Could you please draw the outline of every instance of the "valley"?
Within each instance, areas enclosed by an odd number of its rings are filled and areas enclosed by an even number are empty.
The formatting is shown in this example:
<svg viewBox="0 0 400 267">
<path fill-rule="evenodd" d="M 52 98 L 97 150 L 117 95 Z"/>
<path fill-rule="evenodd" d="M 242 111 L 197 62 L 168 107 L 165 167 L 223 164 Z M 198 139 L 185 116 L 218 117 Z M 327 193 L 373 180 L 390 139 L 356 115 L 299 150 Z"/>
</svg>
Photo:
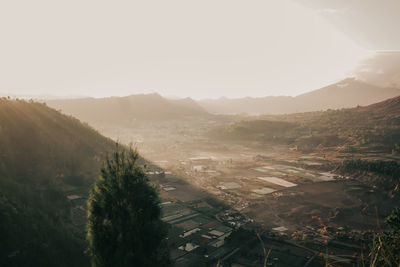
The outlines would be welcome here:
<svg viewBox="0 0 400 267">
<path fill-rule="evenodd" d="M 400 267 L 400 34 L 400 0 L 351 0 L 211 1 L 92 1 L 21 0 L 0 2 L 0 267 L 337 267 Z"/>
<path fill-rule="evenodd" d="M 171 150 L 167 150 L 169 154 L 159 153 L 153 156 L 157 164 L 165 170 L 162 179 L 155 179 L 161 186 L 160 190 L 165 201 L 173 203 L 192 203 L 189 201 L 202 201 L 199 205 L 209 212 L 212 207 L 203 201 L 206 197 L 194 193 L 200 190 L 228 205 L 222 210 L 214 210 L 209 218 L 232 229 L 243 229 L 262 232 L 267 241 L 265 246 L 270 246 L 272 242 L 267 238 L 273 238 L 275 242 L 292 242 L 310 249 L 312 254 L 329 247 L 329 256 L 320 256 L 325 260 L 335 256 L 343 265 L 356 262 L 365 247 L 365 237 L 377 230 L 399 200 L 399 195 L 391 196 L 360 176 L 343 173 L 339 167 L 343 158 L 350 155 L 331 151 L 321 151 L 307 154 L 291 150 L 287 147 L 278 146 L 261 149 L 236 146 L 223 151 L 212 149 L 208 151 L 197 151 L 196 156 L 190 154 L 180 157 L 169 157 Z M 178 226 L 184 226 L 177 233 L 181 235 L 190 230 L 199 229 L 199 233 L 206 234 L 215 228 L 191 223 L 193 214 L 182 213 Z M 176 238 L 182 242 L 188 242 L 200 247 L 206 257 L 213 244 L 205 245 L 203 239 L 191 236 Z M 229 243 L 218 250 L 226 255 L 242 246 L 231 247 Z M 289 254 L 294 257 L 303 257 L 303 264 L 309 260 L 303 256 L 308 254 L 304 252 Z M 285 243 L 272 250 L 278 254 L 281 248 L 289 248 L 294 245 Z M 285 263 L 282 257 L 277 256 L 276 259 L 281 261 L 279 266 L 299 266 Z M 246 263 L 241 257 L 232 256 L 229 260 Z M 182 188 L 183 181 L 192 186 Z M 259 247 L 261 243 L 256 243 L 255 248 Z M 156 177 L 161 175 L 150 173 Z"/>
<path fill-rule="evenodd" d="M 2 144 L 3 166 L 0 170 L 9 178 L 1 179 L 6 197 L 2 205 L 9 210 L 8 203 L 13 203 L 22 215 L 25 211 L 25 200 L 12 194 L 24 187 L 36 204 L 31 204 L 29 214 L 36 214 L 41 206 L 44 218 L 58 208 L 59 218 L 41 220 L 50 225 L 62 223 L 62 229 L 71 235 L 65 246 L 73 246 L 82 252 L 85 246 L 85 231 L 87 220 L 87 203 L 89 191 L 103 161 L 115 145 L 113 139 L 124 145 L 137 148 L 141 156 L 140 163 L 161 196 L 162 220 L 169 225 L 168 243 L 175 266 L 208 266 L 219 261 L 234 266 L 263 266 L 264 248 L 270 253 L 268 262 L 280 266 L 320 266 L 327 262 L 339 262 L 343 266 L 353 266 L 368 251 L 373 234 L 387 229 L 384 221 L 400 200 L 396 165 L 400 160 L 398 152 L 399 118 L 399 97 L 368 106 L 319 112 L 255 116 L 210 114 L 197 107 L 190 107 L 190 101 L 184 104 L 166 101 L 151 95 L 150 100 L 171 105 L 180 112 L 166 112 L 167 116 L 149 118 L 146 112 L 129 119 L 115 120 L 113 116 L 125 116 L 124 112 L 108 117 L 101 116 L 81 119 L 95 129 L 69 116 L 63 115 L 43 104 L 18 100 L 2 100 Z M 19 245 L 13 237 L 8 236 L 7 263 L 26 259 L 32 251 Z M 353 169 L 357 164 L 343 164 L 353 161 L 394 163 L 393 176 L 386 167 L 385 173 Z M 42 153 L 36 154 L 36 162 L 21 156 L 27 150 L 31 156 L 38 152 L 37 145 L 48 147 L 49 158 Z M 38 235 L 37 229 L 28 226 L 24 234 Z M 87 257 L 81 253 L 74 261 L 87 262 Z M 10 142 L 23 136 L 26 143 Z M 176 116 L 184 110 L 192 110 L 191 114 Z M 16 179 L 22 169 L 24 173 L 23 181 Z M 40 242 L 54 242 L 49 235 Z M 49 199 L 57 200 L 56 206 L 50 205 Z M 26 122 L 24 114 L 29 114 L 31 120 Z M 10 223 L 18 218 L 9 216 Z M 28 176 L 26 170 L 31 170 L 32 175 Z"/>
<path fill-rule="evenodd" d="M 135 127 L 102 129 L 105 134 L 126 144 L 135 144 L 141 154 L 163 170 L 150 170 L 148 174 L 158 187 L 164 202 L 164 220 L 171 224 L 173 229 L 170 236 L 177 266 L 188 266 L 189 262 L 210 261 L 222 258 L 227 261 L 249 264 L 239 251 L 246 250 L 240 245 L 232 246 L 226 237 L 242 228 L 250 231 L 255 239 L 252 249 L 260 249 L 261 245 L 254 233 L 261 233 L 267 245 L 284 242 L 271 250 L 278 254 L 283 249 L 294 250 L 292 255 L 304 264 L 314 255 L 319 255 L 314 260 L 317 267 L 319 261 L 337 261 L 346 266 L 357 262 L 358 258 L 368 246 L 367 241 L 374 232 L 385 227 L 383 222 L 400 200 L 397 183 L 381 186 L 382 177 L 377 174 L 361 172 L 351 173 L 344 170 L 342 164 L 344 159 L 399 161 L 400 156 L 387 147 L 395 144 L 381 144 L 372 137 L 370 142 L 359 142 L 361 136 L 371 127 L 375 127 L 375 120 L 392 122 L 396 120 L 398 104 L 383 103 L 357 109 L 367 110 L 372 114 L 386 106 L 385 119 L 379 118 L 360 120 L 361 126 L 347 127 L 346 138 L 339 137 L 325 143 L 324 138 L 331 138 L 332 133 L 339 125 L 324 128 L 313 122 L 318 120 L 321 126 L 326 119 L 332 121 L 338 114 L 329 112 L 296 114 L 290 115 L 299 122 L 314 123 L 312 131 L 294 130 L 286 140 L 268 139 L 270 133 L 278 134 L 286 129 L 277 124 L 267 124 L 270 130 L 262 130 L 267 138 L 248 137 L 245 132 L 232 138 L 222 130 L 217 130 L 220 135 L 215 135 L 215 129 L 225 129 L 223 125 L 243 124 L 241 117 L 215 116 L 209 119 L 170 121 L 159 121 L 147 124 L 139 124 Z M 396 132 L 398 124 L 384 123 L 379 127 L 389 127 Z M 299 266 L 283 263 L 284 257 L 275 256 L 277 261 L 281 261 L 279 266 Z M 307 252 L 296 253 L 292 246 L 302 246 Z M 267 121 L 282 121 L 282 116 L 273 117 L 269 116 Z M 344 114 L 354 112 L 361 113 L 356 109 L 337 111 Z M 260 130 L 251 130 L 258 125 L 248 124 L 253 135 Z M 340 123 L 348 123 L 339 113 Z M 211 235 L 212 231 L 219 231 L 221 235 Z M 313 140 L 304 145 L 304 138 Z M 289 115 L 285 121 L 292 121 Z M 252 123 L 252 117 L 245 120 Z M 322 253 L 326 248 L 330 253 Z M 257 116 L 254 121 L 261 122 Z M 254 261 L 251 266 L 258 266 Z"/>
</svg>

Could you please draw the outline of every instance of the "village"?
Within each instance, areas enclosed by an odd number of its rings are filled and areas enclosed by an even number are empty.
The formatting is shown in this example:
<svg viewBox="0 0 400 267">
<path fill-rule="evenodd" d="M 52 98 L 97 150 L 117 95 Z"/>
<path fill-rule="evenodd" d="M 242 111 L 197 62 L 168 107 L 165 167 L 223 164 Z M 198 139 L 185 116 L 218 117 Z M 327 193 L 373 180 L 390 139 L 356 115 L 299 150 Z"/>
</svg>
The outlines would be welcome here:
<svg viewBox="0 0 400 267">
<path fill-rule="evenodd" d="M 263 239 L 276 255 L 271 259 L 270 266 L 294 266 L 279 257 L 279 251 L 289 249 L 291 256 L 298 257 L 298 262 L 307 262 L 316 254 L 320 258 L 326 258 L 351 265 L 356 255 L 362 251 L 361 240 L 370 233 L 367 228 L 353 229 L 329 220 L 322 214 L 306 214 L 307 220 L 300 219 L 296 222 L 279 218 L 279 212 L 271 212 L 270 208 L 264 208 L 280 201 L 286 203 L 285 197 L 294 198 L 303 198 L 307 192 L 307 185 L 321 186 L 325 183 L 341 184 L 343 180 L 352 192 L 359 189 L 354 181 L 349 177 L 327 171 L 322 167 L 327 164 L 323 156 L 315 155 L 302 156 L 302 158 L 276 161 L 264 156 L 244 153 L 236 157 L 219 157 L 215 154 L 211 156 L 201 155 L 177 161 L 173 164 L 168 159 L 155 162 L 168 171 L 150 172 L 160 186 L 163 199 L 164 220 L 172 225 L 175 235 L 170 237 L 174 245 L 173 256 L 178 266 L 188 266 L 191 259 L 197 262 L 202 256 L 204 261 L 215 261 L 219 259 L 238 261 L 237 266 L 249 266 L 246 257 L 239 256 L 240 246 L 236 247 L 229 243 L 229 236 L 240 228 L 252 232 L 261 231 Z M 257 249 L 262 249 L 258 240 L 256 244 Z M 258 266 L 254 262 L 250 266 Z M 329 246 L 329 252 L 324 251 Z M 271 245 L 278 243 L 278 247 Z M 313 261 L 317 262 L 315 255 Z M 292 257 L 291 261 L 296 262 Z"/>
<path fill-rule="evenodd" d="M 368 204 L 377 200 L 373 190 L 354 179 L 333 171 L 330 155 L 322 153 L 303 154 L 286 148 L 268 151 L 240 146 L 231 146 L 229 150 L 213 149 L 199 151 L 190 147 L 182 148 L 182 144 L 176 144 L 156 154 L 151 154 L 152 148 L 144 149 L 155 165 L 147 170 L 150 181 L 157 187 L 162 200 L 161 205 L 163 212 L 162 219 L 170 225 L 168 241 L 175 266 L 209 266 L 219 261 L 236 266 L 262 266 L 263 246 L 270 251 L 268 266 L 317 266 L 326 260 L 336 261 L 345 266 L 350 266 L 365 247 L 361 240 L 369 233 L 376 221 Z M 71 216 L 75 224 L 84 224 L 86 211 L 84 193 L 69 191 L 67 196 L 72 204 Z M 362 210 L 363 214 L 348 214 L 350 210 Z M 241 231 L 246 231 L 245 237 L 240 236 Z"/>
</svg>

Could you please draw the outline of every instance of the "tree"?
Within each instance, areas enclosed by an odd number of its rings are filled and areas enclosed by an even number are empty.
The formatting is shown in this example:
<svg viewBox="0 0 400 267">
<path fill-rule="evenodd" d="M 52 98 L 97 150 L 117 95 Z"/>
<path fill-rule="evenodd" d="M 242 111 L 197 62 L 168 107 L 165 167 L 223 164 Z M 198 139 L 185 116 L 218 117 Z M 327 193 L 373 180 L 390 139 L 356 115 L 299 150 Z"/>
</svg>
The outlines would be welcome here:
<svg viewBox="0 0 400 267">
<path fill-rule="evenodd" d="M 88 251 L 91 257 L 92 266 L 168 266 L 170 262 L 168 249 L 166 244 L 167 226 L 161 219 L 160 201 L 156 189 L 151 186 L 143 168 L 138 166 L 137 162 L 139 157 L 137 152 L 131 149 L 127 151 L 120 151 L 117 144 L 117 149 L 111 160 L 108 157 L 101 170 L 101 174 L 91 191 L 88 203 L 88 229 L 87 238 L 89 242 L 89 247 Z"/>
<path fill-rule="evenodd" d="M 385 220 L 386 224 L 389 226 L 389 230 L 375 236 L 372 246 L 370 255 L 370 266 L 400 266 L 400 208 L 396 207 L 391 214 Z"/>
</svg>

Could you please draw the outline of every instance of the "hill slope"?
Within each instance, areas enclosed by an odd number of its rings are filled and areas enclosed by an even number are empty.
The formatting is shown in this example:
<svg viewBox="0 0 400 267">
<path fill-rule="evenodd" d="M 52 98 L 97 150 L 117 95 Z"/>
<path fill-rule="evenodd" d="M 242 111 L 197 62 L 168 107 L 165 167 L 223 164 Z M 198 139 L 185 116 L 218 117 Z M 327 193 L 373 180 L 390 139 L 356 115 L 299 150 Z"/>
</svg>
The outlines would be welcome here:
<svg viewBox="0 0 400 267">
<path fill-rule="evenodd" d="M 269 96 L 265 97 L 257 98 L 250 97 L 234 99 L 231 99 L 223 97 L 218 99 L 207 99 L 198 101 L 199 105 L 209 112 L 217 114 L 237 114 L 244 113 L 256 115 L 261 114 L 275 114 L 288 113 L 288 108 L 294 103 L 293 97 L 287 96 Z"/>
<path fill-rule="evenodd" d="M 280 143 L 296 145 L 304 149 L 312 149 L 318 146 L 350 146 L 359 148 L 376 149 L 389 153 L 393 150 L 400 152 L 400 96 L 367 106 L 337 110 L 332 110 L 321 112 L 312 112 L 282 115 L 267 115 L 255 117 L 250 117 L 246 120 L 223 127 L 215 129 L 209 133 L 211 138 L 216 138 L 220 140 L 229 140 L 245 142 L 254 141 L 272 143 Z"/>
<path fill-rule="evenodd" d="M 106 152 L 115 149 L 112 141 L 103 137 L 95 131 L 72 117 L 65 116 L 43 104 L 14 100 L 0 99 L 0 260 L 0 266 L 83 266 L 88 265 L 88 260 L 84 253 L 86 246 L 83 234 L 83 229 L 78 229 L 71 223 L 71 203 L 66 196 L 73 189 L 80 189 L 87 190 L 89 185 L 98 174 L 99 168 Z"/>
<path fill-rule="evenodd" d="M 93 177 L 97 172 L 100 157 L 107 151 L 113 148 L 113 142 L 105 138 L 89 127 L 84 125 L 76 119 L 63 115 L 58 112 L 39 103 L 30 103 L 18 100 L 14 101 L 1 100 L 0 105 L 0 156 L 2 159 L 0 167 L 1 172 L 5 171 L 9 174 L 14 176 L 19 175 L 29 175 L 30 179 L 41 179 L 59 177 L 65 177 L 74 173 L 87 177 Z M 18 165 L 14 166 L 16 162 Z"/>
<path fill-rule="evenodd" d="M 400 95 L 400 89 L 394 88 L 383 88 L 365 83 L 354 79 L 349 78 L 338 83 L 301 95 L 295 97 L 295 101 L 300 113 L 301 112 L 314 111 L 332 109 L 349 108 L 359 106 L 364 106 L 379 102 Z"/>
<path fill-rule="evenodd" d="M 248 98 L 234 99 L 221 98 L 216 100 L 202 100 L 198 102 L 203 108 L 212 113 L 230 114 L 235 113 L 246 113 L 255 115 L 260 114 L 283 114 L 344 108 L 368 105 L 393 97 L 400 95 L 400 89 L 392 88 L 383 88 L 365 83 L 361 81 L 350 78 L 335 84 L 294 97 L 283 96 L 279 97 Z"/>
</svg>

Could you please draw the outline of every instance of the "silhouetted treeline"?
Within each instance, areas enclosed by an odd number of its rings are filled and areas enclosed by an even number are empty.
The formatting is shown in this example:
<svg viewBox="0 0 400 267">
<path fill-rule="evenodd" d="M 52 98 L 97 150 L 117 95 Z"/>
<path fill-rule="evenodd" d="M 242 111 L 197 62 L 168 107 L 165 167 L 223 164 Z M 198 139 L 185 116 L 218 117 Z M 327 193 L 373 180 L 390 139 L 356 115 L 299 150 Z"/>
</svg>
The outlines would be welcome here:
<svg viewBox="0 0 400 267">
<path fill-rule="evenodd" d="M 395 161 L 369 160 L 353 159 L 343 160 L 342 166 L 343 165 L 344 170 L 349 171 L 359 170 L 363 171 L 372 172 L 386 176 L 396 180 L 400 180 L 400 164 Z"/>
</svg>

